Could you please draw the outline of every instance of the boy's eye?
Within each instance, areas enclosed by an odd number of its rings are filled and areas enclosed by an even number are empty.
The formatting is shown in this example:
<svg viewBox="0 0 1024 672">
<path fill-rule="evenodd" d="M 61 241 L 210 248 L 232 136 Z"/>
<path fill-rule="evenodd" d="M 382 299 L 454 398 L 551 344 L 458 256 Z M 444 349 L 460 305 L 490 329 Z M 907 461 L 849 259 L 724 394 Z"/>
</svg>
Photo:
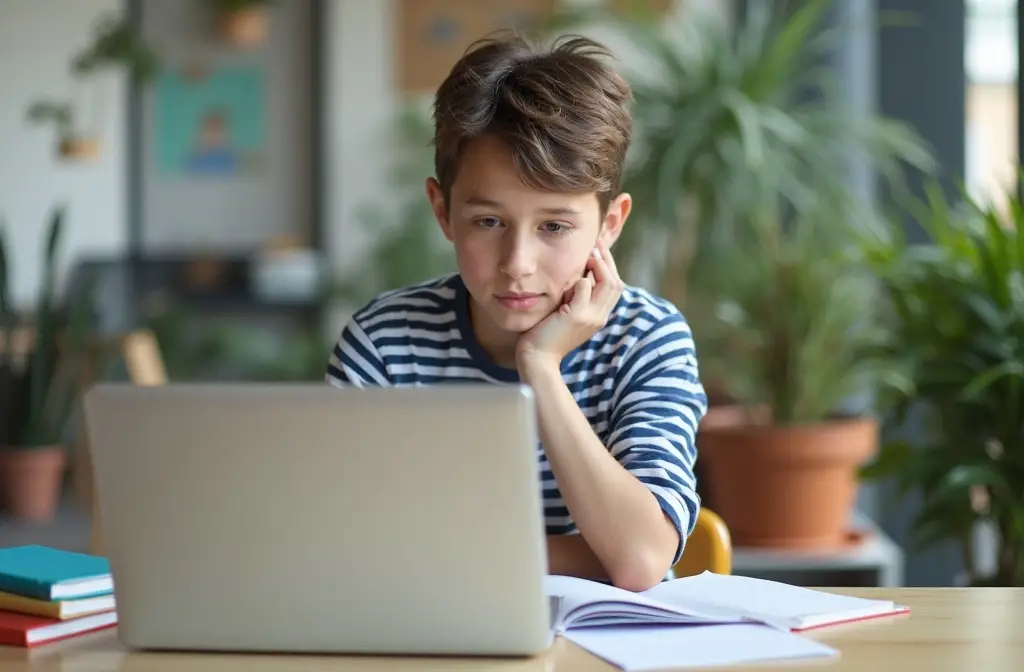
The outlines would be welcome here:
<svg viewBox="0 0 1024 672">
<path fill-rule="evenodd" d="M 551 222 L 546 222 L 541 225 L 542 230 L 546 233 L 557 235 L 563 235 L 569 232 L 572 227 L 560 222 L 553 221 Z M 482 217 L 475 220 L 475 224 L 483 228 L 496 228 L 503 225 L 502 221 L 496 217 Z"/>
</svg>

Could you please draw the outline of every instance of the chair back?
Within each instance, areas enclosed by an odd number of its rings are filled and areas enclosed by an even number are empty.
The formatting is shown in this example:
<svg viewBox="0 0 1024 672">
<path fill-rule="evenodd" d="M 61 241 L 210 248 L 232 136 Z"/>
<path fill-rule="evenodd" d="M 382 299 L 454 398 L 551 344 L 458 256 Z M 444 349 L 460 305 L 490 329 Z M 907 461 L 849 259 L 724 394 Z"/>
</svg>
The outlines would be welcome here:
<svg viewBox="0 0 1024 672">
<path fill-rule="evenodd" d="M 703 507 L 699 513 L 695 528 L 688 540 L 682 557 L 673 567 L 673 573 L 676 578 L 695 575 L 708 571 L 718 574 L 730 574 L 732 569 L 732 545 L 728 528 L 720 516 L 709 509 Z"/>
</svg>

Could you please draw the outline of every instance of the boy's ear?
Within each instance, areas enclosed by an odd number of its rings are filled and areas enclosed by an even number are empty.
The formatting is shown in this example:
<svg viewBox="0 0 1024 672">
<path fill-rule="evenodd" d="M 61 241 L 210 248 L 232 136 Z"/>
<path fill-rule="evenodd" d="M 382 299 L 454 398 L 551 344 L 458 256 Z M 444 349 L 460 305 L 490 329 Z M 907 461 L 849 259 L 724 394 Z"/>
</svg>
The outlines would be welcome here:
<svg viewBox="0 0 1024 672">
<path fill-rule="evenodd" d="M 626 221 L 631 211 L 632 203 L 630 195 L 626 193 L 621 193 L 609 203 L 606 214 L 604 218 L 599 236 L 604 243 L 610 248 L 617 240 L 621 233 L 622 228 Z"/>
<path fill-rule="evenodd" d="M 442 188 L 435 178 L 431 177 L 426 180 L 426 193 L 435 217 L 445 236 L 451 243 L 452 240 L 452 234 L 443 192 Z"/>
</svg>

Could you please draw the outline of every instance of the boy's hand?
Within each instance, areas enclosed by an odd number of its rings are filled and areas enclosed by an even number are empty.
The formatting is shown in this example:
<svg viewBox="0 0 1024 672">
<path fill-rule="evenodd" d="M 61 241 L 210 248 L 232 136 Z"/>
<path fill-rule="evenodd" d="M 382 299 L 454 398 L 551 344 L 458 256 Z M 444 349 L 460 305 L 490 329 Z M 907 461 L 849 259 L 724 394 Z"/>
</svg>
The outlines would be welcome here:
<svg viewBox="0 0 1024 672">
<path fill-rule="evenodd" d="M 558 371 L 562 359 L 572 350 L 590 338 L 607 323 L 611 312 L 621 295 L 623 286 L 610 251 L 603 242 L 599 241 L 587 263 L 587 272 L 567 294 L 561 307 L 519 338 L 516 351 L 517 366 L 522 378 L 528 378 L 530 370 L 537 367 L 553 367 Z"/>
</svg>

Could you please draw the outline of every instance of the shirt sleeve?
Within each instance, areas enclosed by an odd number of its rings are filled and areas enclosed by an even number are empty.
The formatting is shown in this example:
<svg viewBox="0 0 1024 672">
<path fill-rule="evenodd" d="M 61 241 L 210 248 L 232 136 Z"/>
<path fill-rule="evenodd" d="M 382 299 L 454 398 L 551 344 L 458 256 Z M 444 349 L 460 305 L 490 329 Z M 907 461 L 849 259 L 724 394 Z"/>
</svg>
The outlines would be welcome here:
<svg viewBox="0 0 1024 672">
<path fill-rule="evenodd" d="M 695 349 L 690 329 L 681 315 L 676 312 L 652 326 L 629 351 L 622 362 L 614 393 L 609 432 L 609 450 L 628 471 L 649 488 L 678 531 L 680 541 L 672 564 L 681 558 L 686 541 L 694 529 L 700 505 L 694 472 L 696 457 L 696 430 L 707 409 L 707 398 L 699 377 Z"/>
<path fill-rule="evenodd" d="M 336 387 L 346 387 L 389 386 L 391 382 L 384 360 L 375 345 L 356 319 L 352 319 L 345 326 L 329 357 L 325 378 L 327 382 Z"/>
</svg>

